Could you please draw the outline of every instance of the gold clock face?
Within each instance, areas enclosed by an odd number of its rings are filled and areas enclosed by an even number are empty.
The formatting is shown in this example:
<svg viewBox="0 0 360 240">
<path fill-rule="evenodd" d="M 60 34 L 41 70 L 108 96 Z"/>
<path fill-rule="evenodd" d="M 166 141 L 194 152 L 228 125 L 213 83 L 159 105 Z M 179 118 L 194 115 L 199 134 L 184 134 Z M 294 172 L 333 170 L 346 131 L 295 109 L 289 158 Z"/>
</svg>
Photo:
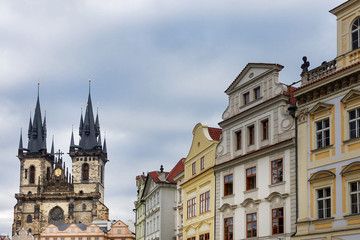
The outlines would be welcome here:
<svg viewBox="0 0 360 240">
<path fill-rule="evenodd" d="M 55 168 L 54 174 L 55 172 L 55 176 L 60 176 L 61 174 L 61 169 L 57 168 L 56 170 Z"/>
</svg>

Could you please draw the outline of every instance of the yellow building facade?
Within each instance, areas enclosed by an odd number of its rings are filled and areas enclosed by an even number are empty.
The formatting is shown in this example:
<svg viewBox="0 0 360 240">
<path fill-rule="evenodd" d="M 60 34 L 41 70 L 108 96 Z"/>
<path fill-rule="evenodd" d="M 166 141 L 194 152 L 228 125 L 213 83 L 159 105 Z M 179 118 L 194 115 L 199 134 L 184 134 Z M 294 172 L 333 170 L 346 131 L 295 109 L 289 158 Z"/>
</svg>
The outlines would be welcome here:
<svg viewBox="0 0 360 240">
<path fill-rule="evenodd" d="M 302 77 L 302 85 L 293 92 L 298 104 L 297 116 L 298 126 L 298 212 L 296 239 L 360 239 L 360 47 L 360 0 L 350 0 L 335 8 L 329 12 L 337 16 L 337 56 L 334 60 L 324 63 L 320 66 L 309 71 L 307 69 L 308 65 L 304 59 Z"/>
<path fill-rule="evenodd" d="M 193 139 L 192 144 L 184 165 L 184 182 L 181 186 L 183 190 L 183 201 L 184 205 L 183 210 L 183 239 L 190 240 L 203 240 L 214 239 L 214 225 L 215 203 L 215 178 L 213 170 L 213 166 L 215 165 L 216 147 L 219 141 L 221 133 L 221 129 L 215 128 L 211 128 L 203 124 L 199 123 L 193 128 Z"/>
</svg>

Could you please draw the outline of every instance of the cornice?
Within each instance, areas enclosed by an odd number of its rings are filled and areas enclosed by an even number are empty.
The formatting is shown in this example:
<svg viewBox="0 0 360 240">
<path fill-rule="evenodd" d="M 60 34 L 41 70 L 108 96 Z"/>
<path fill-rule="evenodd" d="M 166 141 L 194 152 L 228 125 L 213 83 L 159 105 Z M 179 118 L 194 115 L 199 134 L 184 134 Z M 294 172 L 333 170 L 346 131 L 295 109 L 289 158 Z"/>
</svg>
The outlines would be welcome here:
<svg viewBox="0 0 360 240">
<path fill-rule="evenodd" d="M 253 159 L 263 157 L 264 154 L 268 155 L 274 152 L 284 148 L 288 148 L 294 145 L 295 143 L 294 137 L 289 139 L 285 140 L 259 149 L 249 153 L 242 155 L 236 157 L 227 161 L 214 166 L 214 172 L 216 173 L 224 169 L 240 164 Z"/>
</svg>

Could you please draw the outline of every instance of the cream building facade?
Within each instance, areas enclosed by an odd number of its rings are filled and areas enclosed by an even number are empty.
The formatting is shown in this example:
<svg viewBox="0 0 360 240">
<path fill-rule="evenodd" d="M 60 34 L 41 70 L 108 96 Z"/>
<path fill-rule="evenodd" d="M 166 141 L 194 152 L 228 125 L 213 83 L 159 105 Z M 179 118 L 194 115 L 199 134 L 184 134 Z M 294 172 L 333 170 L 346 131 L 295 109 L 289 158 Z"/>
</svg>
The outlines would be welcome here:
<svg viewBox="0 0 360 240">
<path fill-rule="evenodd" d="M 279 83 L 279 73 L 284 67 L 278 64 L 256 63 L 249 63 L 237 77 L 225 92 L 229 98 L 229 104 L 222 116 L 223 120 L 219 124 L 222 129 L 222 136 L 216 150 L 216 164 L 214 168 L 216 193 L 216 234 L 214 239 L 221 240 L 246 239 L 290 239 L 291 234 L 295 232 L 295 159 L 294 122 L 288 111 L 289 103 L 289 89 L 286 85 Z"/>
<path fill-rule="evenodd" d="M 301 86 L 294 92 L 298 106 L 297 118 L 298 124 L 298 170 L 299 212 L 297 227 L 296 239 L 336 239 L 351 240 L 360 239 L 360 89 L 360 0 L 350 0 L 329 11 L 337 17 L 337 56 L 334 60 L 324 63 L 320 66 L 309 71 L 307 70 L 308 63 L 304 62 L 301 82 Z"/>
<path fill-rule="evenodd" d="M 184 182 L 184 170 L 181 171 L 181 172 L 177 174 L 174 178 L 174 182 L 175 181 L 177 186 L 176 197 L 176 218 L 175 222 L 176 230 L 176 240 L 183 240 L 183 222 L 184 218 L 183 211 L 183 190 L 181 186 Z M 185 159 L 182 160 L 185 161 Z"/>
<path fill-rule="evenodd" d="M 203 240 L 214 239 L 214 228 L 215 200 L 215 180 L 213 171 L 213 167 L 215 163 L 215 155 L 216 149 L 221 133 L 221 129 L 215 128 L 211 128 L 204 124 L 198 123 L 194 128 L 192 133 L 194 138 L 184 165 L 184 183 L 181 185 L 183 193 L 183 200 L 184 204 L 183 211 L 184 220 L 183 229 L 183 239 L 192 240 Z"/>
</svg>

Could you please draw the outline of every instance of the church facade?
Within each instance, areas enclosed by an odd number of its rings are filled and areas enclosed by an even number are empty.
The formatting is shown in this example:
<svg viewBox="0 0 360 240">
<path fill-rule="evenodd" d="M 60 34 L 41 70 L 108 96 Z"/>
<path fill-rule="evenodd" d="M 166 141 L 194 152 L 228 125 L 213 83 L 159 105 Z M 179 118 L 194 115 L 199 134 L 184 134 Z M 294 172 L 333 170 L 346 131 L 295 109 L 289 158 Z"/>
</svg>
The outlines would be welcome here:
<svg viewBox="0 0 360 240">
<path fill-rule="evenodd" d="M 69 154 L 72 160 L 72 172 L 71 174 L 63 161 L 61 151 L 54 153 L 54 141 L 49 153 L 46 142 L 47 136 L 46 117 L 42 119 L 41 114 L 39 94 L 38 94 L 34 117 L 30 119 L 28 131 L 28 143 L 27 148 L 23 147 L 22 133 L 20 137 L 18 156 L 20 163 L 20 182 L 19 193 L 14 194 L 17 202 L 14 208 L 14 220 L 12 228 L 13 235 L 23 228 L 36 237 L 50 224 L 59 225 L 66 223 L 82 223 L 90 225 L 93 220 L 108 220 L 108 209 L 104 203 L 104 180 L 105 166 L 108 160 L 107 156 L 106 139 L 102 144 L 98 114 L 94 120 L 90 90 L 85 115 L 81 114 L 79 130 L 80 139 L 78 146 L 74 142 L 74 134 L 71 135 Z"/>
</svg>

